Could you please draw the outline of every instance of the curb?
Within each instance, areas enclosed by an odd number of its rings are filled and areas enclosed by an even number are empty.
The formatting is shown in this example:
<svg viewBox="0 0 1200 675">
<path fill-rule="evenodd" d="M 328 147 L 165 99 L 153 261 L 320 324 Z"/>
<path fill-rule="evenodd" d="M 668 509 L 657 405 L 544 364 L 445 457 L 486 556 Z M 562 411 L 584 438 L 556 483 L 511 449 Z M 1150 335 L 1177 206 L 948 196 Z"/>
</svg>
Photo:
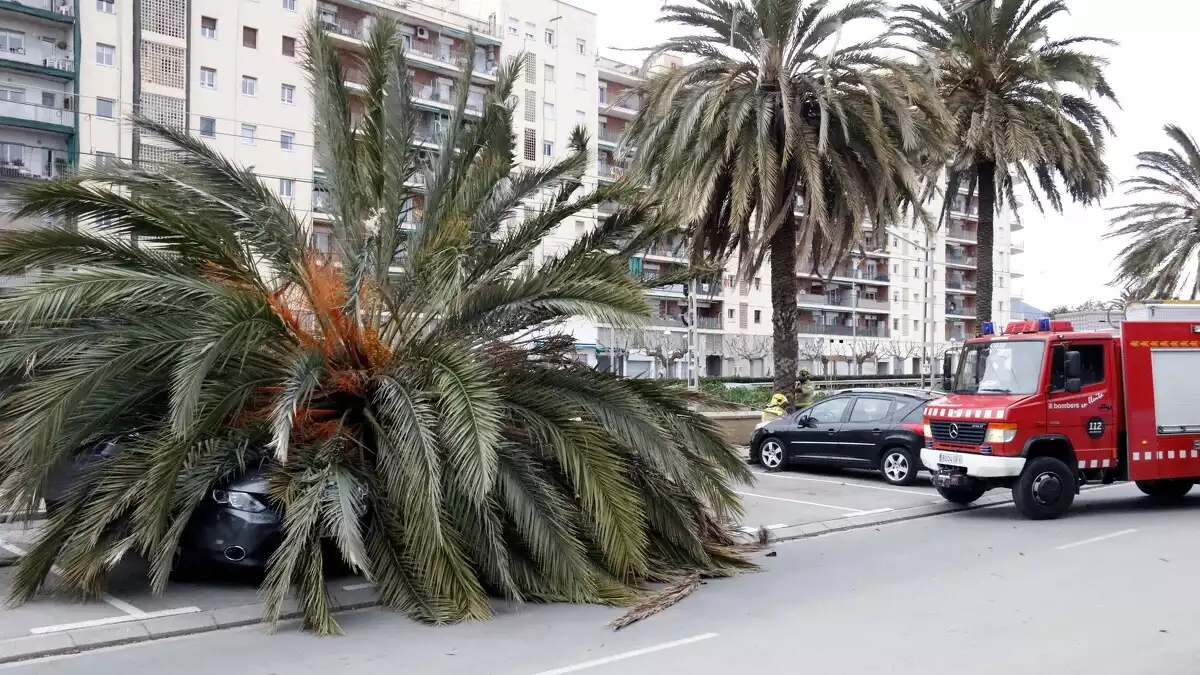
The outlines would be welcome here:
<svg viewBox="0 0 1200 675">
<path fill-rule="evenodd" d="M 791 541 L 817 537 L 831 533 L 847 531 L 941 515 L 948 513 L 975 510 L 1012 502 L 1011 497 L 1000 495 L 986 495 L 970 505 L 959 505 L 946 502 L 859 516 L 854 516 L 780 528 L 776 532 L 796 529 L 800 531 L 780 536 L 772 536 L 772 543 Z"/>
<path fill-rule="evenodd" d="M 0 664 L 24 661 L 53 656 L 78 653 L 102 648 L 202 633 L 263 623 L 261 603 L 192 613 L 158 617 L 67 631 L 0 640 Z M 348 591 L 339 586 L 330 589 L 333 612 L 341 612 L 372 607 L 378 604 L 374 591 L 370 588 Z M 301 613 L 290 598 L 285 603 L 279 621 L 301 618 Z"/>
</svg>

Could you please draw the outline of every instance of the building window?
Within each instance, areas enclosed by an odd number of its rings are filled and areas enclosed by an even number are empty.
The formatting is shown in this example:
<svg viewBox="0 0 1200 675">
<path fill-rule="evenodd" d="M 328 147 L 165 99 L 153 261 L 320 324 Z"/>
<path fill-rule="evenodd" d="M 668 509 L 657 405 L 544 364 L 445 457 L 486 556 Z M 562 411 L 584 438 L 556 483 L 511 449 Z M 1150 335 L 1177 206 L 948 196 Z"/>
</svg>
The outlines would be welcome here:
<svg viewBox="0 0 1200 675">
<path fill-rule="evenodd" d="M 581 73 L 576 73 L 575 78 L 575 85 L 576 89 L 581 90 L 586 90 L 586 78 L 585 74 Z"/>
<path fill-rule="evenodd" d="M 536 83 L 536 55 L 528 52 L 524 57 L 524 64 L 523 69 L 526 83 Z"/>
<path fill-rule="evenodd" d="M 586 41 L 583 39 L 576 39 L 576 49 L 577 53 L 583 55 L 587 53 Z"/>
<path fill-rule="evenodd" d="M 115 13 L 115 0 L 96 0 L 96 7 L 97 11 L 111 14 Z"/>
<path fill-rule="evenodd" d="M 553 104 L 548 102 L 543 104 L 543 118 L 546 120 L 555 120 L 555 109 Z"/>
<path fill-rule="evenodd" d="M 285 131 L 280 133 L 280 145 L 282 150 L 287 151 L 292 151 L 294 148 L 294 141 L 295 137 L 294 133 Z"/>
<path fill-rule="evenodd" d="M 248 48 L 257 49 L 257 29 L 244 26 L 243 29 L 243 46 Z"/>
<path fill-rule="evenodd" d="M 523 156 L 526 161 L 536 161 L 536 131 L 532 129 L 524 129 L 524 149 Z"/>
<path fill-rule="evenodd" d="M 247 76 L 243 76 L 242 81 L 242 93 L 243 95 L 252 97 L 257 95 L 257 78 Z"/>
<path fill-rule="evenodd" d="M 106 66 L 115 66 L 115 46 L 98 43 L 96 45 L 96 64 Z"/>
<path fill-rule="evenodd" d="M 536 25 L 531 22 L 525 22 L 525 39 L 530 40 L 536 40 Z"/>
<path fill-rule="evenodd" d="M 536 121 L 536 92 L 533 90 L 526 90 L 525 94 L 524 115 L 525 121 L 530 122 Z"/>
<path fill-rule="evenodd" d="M 113 118 L 116 116 L 115 112 L 116 108 L 115 101 L 110 99 L 97 98 L 96 103 L 96 114 L 100 117 L 109 118 Z"/>
<path fill-rule="evenodd" d="M 248 145 L 254 145 L 256 137 L 256 125 L 241 124 L 241 133 L 242 143 Z"/>
<path fill-rule="evenodd" d="M 585 223 L 581 220 L 576 220 L 574 224 L 575 226 L 575 233 L 576 237 L 582 237 L 585 233 L 586 228 Z"/>
<path fill-rule="evenodd" d="M 575 113 L 575 121 L 577 126 L 582 126 L 586 125 L 586 113 L 583 111 L 578 111 L 578 109 Z"/>
<path fill-rule="evenodd" d="M 200 70 L 200 86 L 204 88 L 215 88 L 216 73 L 216 69 L 202 67 Z"/>
<path fill-rule="evenodd" d="M 547 29 L 544 33 L 544 38 L 545 44 L 552 46 L 555 45 L 555 33 L 552 29 Z"/>
<path fill-rule="evenodd" d="M 295 86 L 287 84 L 283 84 L 281 87 L 281 101 L 286 104 L 293 104 L 294 102 Z"/>
<path fill-rule="evenodd" d="M 753 323 L 757 324 L 761 324 L 761 310 L 753 310 Z"/>
<path fill-rule="evenodd" d="M 755 290 L 760 290 L 761 288 L 761 278 L 755 277 L 753 280 L 753 286 Z"/>
<path fill-rule="evenodd" d="M 291 179 L 281 178 L 279 181 L 279 193 L 282 198 L 287 199 L 291 199 L 294 195 L 294 187 L 295 181 Z"/>
<path fill-rule="evenodd" d="M 41 92 L 41 105 L 44 107 L 56 107 L 56 96 L 54 92 L 46 91 Z"/>
<path fill-rule="evenodd" d="M 554 157 L 554 146 L 553 142 L 549 141 L 543 141 L 543 155 L 547 157 Z"/>
<path fill-rule="evenodd" d="M 114 165 L 116 164 L 116 156 L 114 153 L 104 152 L 97 152 L 95 156 L 96 157 L 95 164 L 96 166 L 101 168 Z"/>
<path fill-rule="evenodd" d="M 201 22 L 201 36 L 207 38 L 215 39 L 217 36 L 217 19 L 212 17 L 202 17 Z"/>
<path fill-rule="evenodd" d="M 295 12 L 296 10 L 296 0 L 282 0 L 282 6 L 284 10 Z"/>
<path fill-rule="evenodd" d="M 555 69 L 553 65 L 549 64 L 545 64 L 544 69 L 544 78 L 547 83 L 554 82 L 555 80 Z"/>
<path fill-rule="evenodd" d="M 296 38 L 288 36 L 282 36 L 282 47 L 281 52 L 284 56 L 293 57 L 295 56 L 295 52 Z"/>
<path fill-rule="evenodd" d="M 199 120 L 199 132 L 202 137 L 215 137 L 215 118 L 207 117 L 201 117 Z"/>
<path fill-rule="evenodd" d="M 519 19 L 510 17 L 508 21 L 508 33 L 511 35 L 519 35 L 519 28 L 520 24 Z"/>
<path fill-rule="evenodd" d="M 0 29 L 0 51 L 6 51 L 12 53 L 24 53 L 24 33 L 16 31 L 6 30 Z"/>
</svg>

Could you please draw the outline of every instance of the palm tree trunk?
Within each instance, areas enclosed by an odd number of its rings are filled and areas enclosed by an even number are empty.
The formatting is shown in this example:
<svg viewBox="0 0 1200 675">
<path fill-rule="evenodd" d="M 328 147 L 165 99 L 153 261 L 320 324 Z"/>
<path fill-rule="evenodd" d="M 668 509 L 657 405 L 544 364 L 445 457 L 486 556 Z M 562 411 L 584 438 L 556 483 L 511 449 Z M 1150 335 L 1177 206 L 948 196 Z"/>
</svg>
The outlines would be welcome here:
<svg viewBox="0 0 1200 675">
<path fill-rule="evenodd" d="M 978 176 L 979 196 L 978 257 L 977 278 L 977 331 L 981 324 L 992 320 L 993 292 L 994 274 L 993 270 L 994 252 L 994 223 L 996 196 L 995 175 L 996 166 L 994 162 L 986 161 L 978 163 L 976 167 Z"/>
<path fill-rule="evenodd" d="M 796 265 L 797 261 L 796 244 L 796 227 L 793 197 L 786 205 L 788 216 L 770 239 L 771 288 L 774 368 L 774 391 L 787 395 L 790 399 L 794 392 L 798 362 L 798 348 L 797 325 L 798 318 Z"/>
</svg>

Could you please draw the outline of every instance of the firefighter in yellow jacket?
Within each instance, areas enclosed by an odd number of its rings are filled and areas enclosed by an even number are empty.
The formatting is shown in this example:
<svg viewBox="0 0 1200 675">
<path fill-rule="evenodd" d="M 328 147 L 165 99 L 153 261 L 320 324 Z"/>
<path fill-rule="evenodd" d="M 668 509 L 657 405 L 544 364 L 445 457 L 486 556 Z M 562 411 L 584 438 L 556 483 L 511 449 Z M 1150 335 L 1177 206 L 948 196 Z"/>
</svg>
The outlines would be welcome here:
<svg viewBox="0 0 1200 675">
<path fill-rule="evenodd" d="M 776 393 L 771 397 L 770 404 L 762 412 L 762 422 L 768 422 L 782 417 L 787 413 L 788 401 L 786 396 L 780 393 Z"/>
<path fill-rule="evenodd" d="M 794 404 L 797 409 L 808 407 L 813 404 L 815 392 L 813 384 L 811 382 L 811 375 L 808 369 L 804 368 L 799 371 L 795 389 Z"/>
</svg>

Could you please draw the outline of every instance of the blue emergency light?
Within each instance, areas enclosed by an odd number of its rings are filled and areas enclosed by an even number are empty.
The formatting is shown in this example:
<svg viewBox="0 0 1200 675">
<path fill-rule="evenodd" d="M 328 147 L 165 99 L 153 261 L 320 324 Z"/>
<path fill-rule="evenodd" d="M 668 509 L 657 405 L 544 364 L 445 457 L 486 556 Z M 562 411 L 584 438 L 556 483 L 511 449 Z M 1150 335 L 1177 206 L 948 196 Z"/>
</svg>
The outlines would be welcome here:
<svg viewBox="0 0 1200 675">
<path fill-rule="evenodd" d="M 1043 317 L 1038 320 L 1038 332 L 1047 332 L 1051 330 L 1051 319 L 1047 317 Z"/>
<path fill-rule="evenodd" d="M 995 333 L 994 324 L 993 322 L 984 322 L 982 326 L 982 335 L 992 335 Z"/>
</svg>

